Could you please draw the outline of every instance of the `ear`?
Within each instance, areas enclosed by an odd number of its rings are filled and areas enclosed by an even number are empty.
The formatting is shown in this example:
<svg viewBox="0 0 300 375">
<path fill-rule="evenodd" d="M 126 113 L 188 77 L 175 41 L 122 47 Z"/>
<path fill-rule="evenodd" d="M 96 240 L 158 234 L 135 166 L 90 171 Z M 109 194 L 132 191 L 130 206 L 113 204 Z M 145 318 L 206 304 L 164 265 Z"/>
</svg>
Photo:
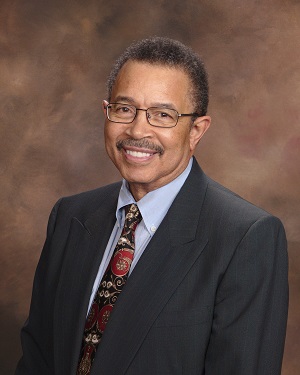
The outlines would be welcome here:
<svg viewBox="0 0 300 375">
<path fill-rule="evenodd" d="M 200 140 L 208 129 L 211 123 L 211 119 L 210 116 L 203 116 L 196 118 L 196 119 L 192 125 L 190 132 L 190 150 L 193 152 L 195 149 Z"/>
<path fill-rule="evenodd" d="M 106 116 L 106 106 L 110 103 L 108 101 L 104 100 L 102 102 L 102 108 L 105 118 Z"/>
</svg>

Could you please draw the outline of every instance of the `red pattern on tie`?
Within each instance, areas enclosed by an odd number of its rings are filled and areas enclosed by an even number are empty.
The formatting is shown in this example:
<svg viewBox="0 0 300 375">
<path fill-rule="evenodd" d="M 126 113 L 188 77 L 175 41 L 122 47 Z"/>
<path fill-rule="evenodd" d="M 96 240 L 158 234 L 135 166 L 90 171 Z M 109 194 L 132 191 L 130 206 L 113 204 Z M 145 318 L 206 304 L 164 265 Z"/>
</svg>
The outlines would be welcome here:
<svg viewBox="0 0 300 375">
<path fill-rule="evenodd" d="M 77 371 L 77 375 L 89 375 L 96 351 L 101 339 L 113 307 L 127 280 L 131 264 L 133 259 L 135 246 L 134 242 L 135 230 L 138 224 L 143 219 L 135 203 L 125 207 L 125 211 L 126 215 L 124 225 L 121 236 L 116 246 L 112 257 L 96 293 L 85 324 L 82 346 L 79 363 Z"/>
</svg>

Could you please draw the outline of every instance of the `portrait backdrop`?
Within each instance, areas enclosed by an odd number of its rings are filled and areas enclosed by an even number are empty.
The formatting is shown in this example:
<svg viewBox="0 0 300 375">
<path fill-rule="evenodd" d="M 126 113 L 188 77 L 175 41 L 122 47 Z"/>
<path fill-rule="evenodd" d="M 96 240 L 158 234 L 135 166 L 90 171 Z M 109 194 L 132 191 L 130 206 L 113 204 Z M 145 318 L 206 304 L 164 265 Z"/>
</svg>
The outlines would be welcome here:
<svg viewBox="0 0 300 375">
<path fill-rule="evenodd" d="M 209 113 L 212 117 L 212 126 L 199 145 L 196 156 L 205 172 L 219 182 L 280 218 L 285 226 L 289 244 L 290 272 L 290 306 L 286 344 L 282 374 L 297 375 L 300 369 L 300 298 L 300 47 L 300 2 L 296 0 L 197 0 L 120 1 L 0 0 L 0 103 L 1 253 L 1 307 L 0 375 L 12 374 L 21 352 L 19 332 L 28 314 L 34 273 L 44 240 L 48 216 L 53 205 L 61 197 L 91 189 L 120 179 L 118 172 L 108 158 L 104 149 L 102 100 L 106 98 L 105 80 L 115 59 L 132 41 L 155 35 L 171 37 L 189 45 L 201 55 L 206 63 L 211 87 Z"/>
</svg>

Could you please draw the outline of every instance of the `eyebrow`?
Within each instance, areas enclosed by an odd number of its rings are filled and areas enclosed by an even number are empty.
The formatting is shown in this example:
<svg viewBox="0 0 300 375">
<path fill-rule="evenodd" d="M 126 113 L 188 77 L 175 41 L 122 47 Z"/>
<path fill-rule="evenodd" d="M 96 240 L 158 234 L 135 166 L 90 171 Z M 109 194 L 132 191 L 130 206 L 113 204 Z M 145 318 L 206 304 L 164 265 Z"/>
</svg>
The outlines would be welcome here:
<svg viewBox="0 0 300 375">
<path fill-rule="evenodd" d="M 114 102 L 121 103 L 123 102 L 128 103 L 134 105 L 136 105 L 136 101 L 131 97 L 119 95 L 114 98 Z M 168 102 L 163 103 L 161 102 L 153 102 L 150 107 L 159 107 L 173 109 L 177 111 L 177 110 L 173 104 Z"/>
<path fill-rule="evenodd" d="M 114 102 L 127 102 L 131 104 L 134 104 L 135 102 L 133 98 L 132 97 L 122 96 L 118 95 L 120 96 L 115 97 Z"/>
</svg>

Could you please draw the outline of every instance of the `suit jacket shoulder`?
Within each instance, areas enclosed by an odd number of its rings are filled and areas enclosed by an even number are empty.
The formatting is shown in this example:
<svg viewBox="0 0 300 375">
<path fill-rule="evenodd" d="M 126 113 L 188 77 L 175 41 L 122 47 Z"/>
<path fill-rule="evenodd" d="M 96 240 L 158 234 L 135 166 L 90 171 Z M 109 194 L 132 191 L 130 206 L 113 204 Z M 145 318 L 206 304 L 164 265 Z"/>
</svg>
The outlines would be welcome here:
<svg viewBox="0 0 300 375">
<path fill-rule="evenodd" d="M 217 227 L 222 231 L 229 226 L 237 228 L 245 226 L 247 227 L 256 221 L 262 218 L 275 218 L 271 214 L 264 210 L 249 202 L 240 196 L 215 181 L 206 175 L 201 169 L 195 159 L 189 176 L 174 202 L 173 206 L 169 212 L 173 212 L 174 216 L 178 216 L 178 212 L 185 213 L 188 217 L 196 211 L 199 212 L 199 218 L 201 219 L 216 232 Z"/>
<path fill-rule="evenodd" d="M 121 182 L 117 182 L 112 184 L 111 184 L 88 191 L 82 192 L 74 195 L 61 198 L 59 202 L 60 208 L 64 211 L 64 215 L 70 215 L 75 216 L 77 215 L 82 216 L 83 219 L 88 215 L 100 208 L 106 202 L 115 202 L 118 198 L 119 191 L 121 186 Z"/>
<path fill-rule="evenodd" d="M 242 221 L 246 220 L 256 220 L 259 218 L 270 216 L 274 216 L 273 215 L 261 208 L 248 201 L 242 197 L 218 183 L 211 179 L 212 178 L 207 177 L 208 182 L 208 186 L 206 198 L 208 204 L 210 205 L 211 209 L 222 210 L 226 210 L 226 218 L 233 216 L 236 220 Z"/>
</svg>

